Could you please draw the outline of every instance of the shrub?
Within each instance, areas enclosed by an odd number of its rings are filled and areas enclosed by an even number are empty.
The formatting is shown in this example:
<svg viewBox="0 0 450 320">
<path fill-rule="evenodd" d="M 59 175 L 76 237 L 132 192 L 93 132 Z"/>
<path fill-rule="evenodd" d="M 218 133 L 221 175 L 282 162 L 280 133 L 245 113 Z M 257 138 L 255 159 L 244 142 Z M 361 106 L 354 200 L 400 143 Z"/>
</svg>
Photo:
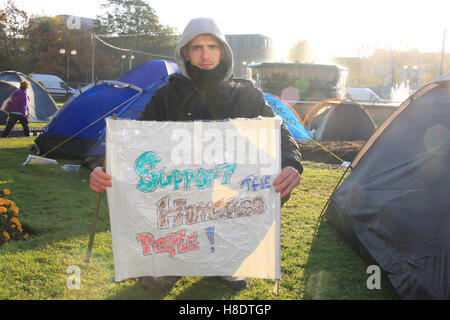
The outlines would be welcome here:
<svg viewBox="0 0 450 320">
<path fill-rule="evenodd" d="M 27 240 L 29 236 L 28 234 L 24 232 L 23 228 L 18 218 L 19 210 L 15 203 L 6 197 L 10 195 L 10 191 L 8 189 L 0 190 L 0 246 L 8 246 L 11 240 Z"/>
</svg>

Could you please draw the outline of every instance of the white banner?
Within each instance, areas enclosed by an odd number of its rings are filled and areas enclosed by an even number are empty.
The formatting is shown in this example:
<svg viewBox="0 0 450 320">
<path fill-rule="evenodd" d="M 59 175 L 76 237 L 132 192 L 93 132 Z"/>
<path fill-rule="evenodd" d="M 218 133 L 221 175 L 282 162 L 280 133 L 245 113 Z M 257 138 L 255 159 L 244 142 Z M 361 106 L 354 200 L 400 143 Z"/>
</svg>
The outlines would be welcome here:
<svg viewBox="0 0 450 320">
<path fill-rule="evenodd" d="M 106 172 L 112 176 L 112 186 L 107 192 L 110 217 L 116 281 L 143 276 L 218 276 L 229 275 L 271 279 L 280 279 L 280 197 L 271 184 L 281 171 L 280 130 L 281 118 L 259 118 L 255 119 L 238 119 L 226 121 L 164 122 L 107 119 L 106 148 Z"/>
</svg>

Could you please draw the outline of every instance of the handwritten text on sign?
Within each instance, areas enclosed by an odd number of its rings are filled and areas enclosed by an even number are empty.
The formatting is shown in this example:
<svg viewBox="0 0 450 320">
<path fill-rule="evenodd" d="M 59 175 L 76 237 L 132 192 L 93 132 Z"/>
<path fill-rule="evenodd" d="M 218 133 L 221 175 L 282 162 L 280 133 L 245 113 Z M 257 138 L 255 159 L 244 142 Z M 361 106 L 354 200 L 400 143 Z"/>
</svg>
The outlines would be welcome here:
<svg viewBox="0 0 450 320">
<path fill-rule="evenodd" d="M 231 275 L 236 274 L 273 279 L 277 269 L 275 263 L 276 252 L 275 215 L 279 210 L 279 196 L 272 187 L 273 180 L 279 173 L 279 126 L 281 121 L 274 119 L 244 120 L 195 123 L 152 122 L 121 120 L 107 120 L 107 171 L 113 177 L 112 186 L 108 191 L 116 280 L 147 275 L 157 276 L 172 275 Z M 233 139 L 225 137 L 219 139 L 220 132 L 232 134 Z M 191 153 L 185 143 L 191 140 L 190 144 L 195 152 Z M 202 136 L 214 132 L 214 138 Z M 229 149 L 234 140 L 237 144 Z M 193 155 L 195 161 L 189 158 L 189 154 Z"/>
</svg>

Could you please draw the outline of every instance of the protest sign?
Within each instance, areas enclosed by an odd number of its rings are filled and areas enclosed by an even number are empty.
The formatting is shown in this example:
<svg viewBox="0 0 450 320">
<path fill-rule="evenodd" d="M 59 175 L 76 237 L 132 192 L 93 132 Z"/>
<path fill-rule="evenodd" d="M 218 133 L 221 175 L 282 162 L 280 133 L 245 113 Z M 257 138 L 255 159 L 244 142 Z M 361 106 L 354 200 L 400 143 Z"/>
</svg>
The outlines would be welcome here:
<svg viewBox="0 0 450 320">
<path fill-rule="evenodd" d="M 280 132 L 281 118 L 258 118 L 221 121 L 167 122 L 106 119 L 106 172 L 112 176 L 112 186 L 107 192 L 111 226 L 115 273 L 115 281 L 142 276 L 221 276 L 228 275 L 272 279 L 280 279 L 280 196 L 271 184 L 281 171 L 280 142 Z"/>
</svg>

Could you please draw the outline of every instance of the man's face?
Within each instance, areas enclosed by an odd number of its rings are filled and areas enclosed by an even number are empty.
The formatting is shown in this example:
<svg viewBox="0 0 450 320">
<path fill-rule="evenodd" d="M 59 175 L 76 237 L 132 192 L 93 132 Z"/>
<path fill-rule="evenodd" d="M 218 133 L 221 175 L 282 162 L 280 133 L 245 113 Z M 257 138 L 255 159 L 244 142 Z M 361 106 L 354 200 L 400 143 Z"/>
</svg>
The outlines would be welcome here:
<svg viewBox="0 0 450 320">
<path fill-rule="evenodd" d="M 217 67 L 220 62 L 221 56 L 221 48 L 219 42 L 215 37 L 211 35 L 206 34 L 204 35 L 200 35 L 191 40 L 187 46 L 183 48 L 183 52 L 184 58 L 192 64 L 192 65 L 204 70 L 211 70 Z"/>
</svg>

